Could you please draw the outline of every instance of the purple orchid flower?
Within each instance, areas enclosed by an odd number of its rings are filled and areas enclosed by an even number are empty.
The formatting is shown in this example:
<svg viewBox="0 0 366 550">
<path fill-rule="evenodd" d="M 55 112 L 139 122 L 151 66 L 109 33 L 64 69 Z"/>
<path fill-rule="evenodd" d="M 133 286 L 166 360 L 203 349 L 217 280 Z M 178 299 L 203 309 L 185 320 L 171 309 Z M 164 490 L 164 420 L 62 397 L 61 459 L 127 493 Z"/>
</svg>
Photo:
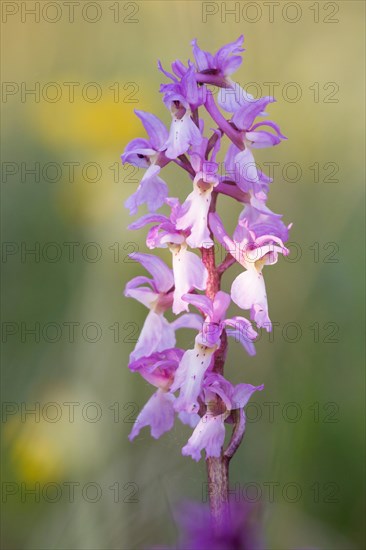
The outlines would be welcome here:
<svg viewBox="0 0 366 550">
<path fill-rule="evenodd" d="M 222 177 L 223 181 L 229 180 L 235 182 L 239 189 L 244 193 L 248 193 L 252 196 L 257 197 L 261 200 L 265 200 L 269 191 L 269 184 L 273 181 L 269 177 L 260 170 L 255 163 L 253 155 L 245 152 L 249 149 L 242 151 L 234 144 L 231 144 L 228 149 L 224 162 L 225 173 Z M 248 202 L 247 197 L 245 202 Z"/>
<path fill-rule="evenodd" d="M 230 77 L 242 64 L 242 58 L 240 54 L 245 51 L 242 47 L 244 40 L 243 34 L 237 40 L 222 47 L 214 55 L 200 49 L 196 40 L 192 40 L 193 52 L 198 73 L 196 76 L 197 82 L 213 85 L 219 87 L 218 98 L 219 105 L 225 110 L 229 112 L 234 113 L 244 105 L 247 105 L 254 100 L 253 96 L 247 92 L 237 83 L 233 81 Z"/>
<path fill-rule="evenodd" d="M 194 460 L 199 461 L 201 457 L 201 452 L 204 448 L 206 452 L 206 457 L 220 457 L 225 437 L 225 430 L 224 423 L 234 409 L 243 409 L 254 392 L 263 390 L 264 385 L 256 386 L 248 384 L 239 384 L 234 386 L 222 376 L 216 373 L 209 373 L 205 380 L 203 388 L 204 402 L 207 408 L 206 412 L 201 418 L 187 444 L 182 450 L 182 454 L 185 456 L 191 455 Z M 216 401 L 216 395 L 220 398 L 222 405 L 222 411 L 217 415 L 217 405 L 212 406 Z M 244 424 L 245 422 L 245 413 L 244 415 Z"/>
<path fill-rule="evenodd" d="M 265 121 L 254 124 L 255 119 L 259 116 L 263 116 L 264 110 L 269 104 L 275 102 L 275 99 L 271 96 L 267 96 L 253 101 L 248 105 L 245 105 L 235 112 L 232 118 L 232 123 L 243 133 L 244 143 L 254 148 L 264 148 L 273 146 L 279 144 L 283 140 L 288 139 L 281 132 L 278 125 L 271 121 Z M 271 128 L 275 131 L 275 134 L 269 132 L 265 130 L 259 130 L 257 129 L 263 126 L 267 126 Z"/>
<path fill-rule="evenodd" d="M 153 276 L 152 280 L 147 277 L 141 276 L 136 277 L 127 284 L 125 290 L 125 296 L 134 298 L 144 305 L 150 310 L 140 334 L 139 340 L 130 356 L 130 360 L 135 361 L 142 356 L 149 356 L 155 352 L 174 347 L 176 342 L 175 331 L 180 328 L 188 328 L 199 329 L 202 323 L 201 318 L 194 314 L 186 314 L 169 323 L 163 313 L 172 306 L 173 300 L 173 292 L 174 278 L 172 272 L 160 258 L 151 255 L 139 253 L 133 253 L 131 257 L 143 265 Z"/>
<path fill-rule="evenodd" d="M 183 296 L 183 300 L 193 305 L 201 311 L 205 317 L 200 333 L 196 336 L 194 349 L 185 352 L 177 370 L 171 390 L 173 393 L 180 388 L 180 393 L 175 405 L 177 411 L 197 412 L 199 408 L 198 397 L 201 393 L 203 378 L 211 363 L 213 355 L 220 344 L 220 338 L 225 326 L 235 327 L 227 332 L 228 336 L 232 337 L 239 341 L 250 355 L 255 355 L 255 349 L 252 341 L 256 338 L 257 334 L 248 320 L 242 317 L 235 317 L 231 319 L 223 319 L 230 304 L 230 296 L 226 293 L 219 290 L 213 302 L 205 296 L 192 294 Z"/>
<path fill-rule="evenodd" d="M 190 234 L 186 240 L 187 244 L 193 248 L 211 248 L 213 244 L 208 226 L 208 214 L 211 202 L 211 196 L 214 189 L 219 183 L 218 168 L 218 164 L 215 162 L 216 154 L 219 148 L 220 140 L 216 141 L 216 146 L 213 148 L 210 160 L 205 160 L 205 156 L 208 143 L 208 139 L 201 139 L 200 143 L 195 147 L 191 147 L 191 164 L 196 174 L 193 181 L 193 190 L 182 205 L 181 212 L 177 218 L 176 225 L 177 229 L 182 230 L 189 230 Z"/>
<path fill-rule="evenodd" d="M 213 56 L 211 53 L 201 50 L 198 45 L 196 39 L 192 41 L 193 51 L 194 56 L 198 72 L 203 74 L 212 75 L 219 77 L 225 77 L 236 71 L 240 66 L 242 62 L 241 55 L 235 55 L 244 51 L 245 51 L 242 47 L 244 41 L 244 37 L 242 34 L 237 40 L 222 47 Z M 225 84 L 224 79 L 220 80 L 218 78 L 209 81 L 210 84 L 223 85 Z"/>
<path fill-rule="evenodd" d="M 192 112 L 205 103 L 206 97 L 206 88 L 198 85 L 196 79 L 196 71 L 194 66 L 189 60 L 187 68 L 177 59 L 172 65 L 173 74 L 164 70 L 160 62 L 158 65 L 160 71 L 172 81 L 171 83 L 161 85 L 160 92 L 164 93 L 164 102 L 168 109 L 170 109 L 171 99 L 174 95 L 177 99 L 175 100 L 188 103 L 191 111 Z"/>
<path fill-rule="evenodd" d="M 187 152 L 190 146 L 195 144 L 200 141 L 201 137 L 200 131 L 191 118 L 191 112 L 188 103 L 183 99 L 178 99 L 176 95 L 172 95 L 169 99 L 170 103 L 170 108 L 172 116 L 172 121 L 169 136 L 166 142 L 166 156 L 170 159 L 174 159 Z"/>
<path fill-rule="evenodd" d="M 146 203 L 150 212 L 153 212 L 160 208 L 168 194 L 168 189 L 166 184 L 158 175 L 161 169 L 167 162 L 164 154 L 161 152 L 168 137 L 168 131 L 162 122 L 154 115 L 143 111 L 135 110 L 136 115 L 140 118 L 150 139 L 137 138 L 131 141 L 127 146 L 121 158 L 123 163 L 129 163 L 135 166 L 140 167 L 147 168 L 136 192 L 127 199 L 125 205 L 130 211 L 131 216 L 136 214 L 140 205 Z"/>
<path fill-rule="evenodd" d="M 147 244 L 149 248 L 164 248 L 168 247 L 172 255 L 172 263 L 175 287 L 174 288 L 172 309 L 173 313 L 178 314 L 184 311 L 188 311 L 188 303 L 182 300 L 182 296 L 194 289 L 201 290 L 205 290 L 207 285 L 208 273 L 201 259 L 195 254 L 187 250 L 187 241 L 190 231 L 180 230 L 177 229 L 177 218 L 181 208 L 178 199 L 172 198 L 165 200 L 171 209 L 171 214 L 169 218 L 165 216 L 157 215 L 147 215 L 129 225 L 129 229 L 138 229 L 150 223 L 159 222 L 159 224 L 151 228 L 147 237 Z"/>
<path fill-rule="evenodd" d="M 183 350 L 173 348 L 138 359 L 128 366 L 133 371 L 138 372 L 150 383 L 158 388 L 142 409 L 137 418 L 128 439 L 133 440 L 144 426 L 150 426 L 152 437 L 157 439 L 165 432 L 173 428 L 175 413 L 173 406 L 174 396 L 168 391 L 173 380 L 175 371 L 183 353 Z"/>
<path fill-rule="evenodd" d="M 262 192 L 268 193 L 268 185 L 271 181 L 256 165 L 254 157 L 251 149 L 271 147 L 279 144 L 283 140 L 287 139 L 281 132 L 277 124 L 271 121 L 265 121 L 254 124 L 255 118 L 260 115 L 263 116 L 263 110 L 268 104 L 273 102 L 274 98 L 270 97 L 266 97 L 261 99 L 254 101 L 235 112 L 232 121 L 238 131 L 240 131 L 245 149 L 240 149 L 234 142 L 229 148 L 225 160 L 225 166 L 226 172 L 234 176 L 234 180 L 242 191 L 247 192 L 251 190 L 255 193 Z M 276 134 L 260 129 L 263 126 L 268 126 L 274 130 Z"/>
<path fill-rule="evenodd" d="M 241 227 L 248 227 L 258 238 L 267 235 L 272 235 L 279 238 L 284 243 L 288 240 L 289 232 L 293 224 L 285 225 L 282 220 L 282 215 L 273 212 L 260 201 L 252 197 L 250 204 L 245 205 L 243 210 L 239 217 L 237 232 L 239 232 Z"/>
<path fill-rule="evenodd" d="M 235 279 L 231 287 L 231 298 L 240 308 L 250 310 L 250 318 L 255 321 L 258 327 L 265 327 L 268 332 L 272 330 L 272 325 L 268 315 L 268 303 L 262 269 L 264 265 L 271 265 L 277 262 L 279 252 L 287 256 L 289 252 L 280 238 L 273 235 L 263 235 L 257 238 L 254 232 L 250 230 L 246 224 L 237 226 L 233 240 L 226 233 L 220 217 L 216 213 L 210 215 L 210 226 L 216 238 L 246 270 Z"/>
<path fill-rule="evenodd" d="M 152 438 L 158 439 L 164 433 L 172 428 L 174 423 L 175 411 L 173 405 L 176 397 L 169 390 L 174 379 L 174 375 L 184 351 L 178 348 L 174 348 L 154 353 L 148 357 L 142 357 L 131 363 L 129 367 L 131 371 L 140 373 L 141 376 L 158 389 L 147 402 L 139 414 L 128 438 L 132 440 L 137 436 L 142 428 L 146 426 L 150 426 Z M 182 413 L 178 416 L 183 423 L 195 427 L 199 420 L 199 416 L 195 414 L 190 415 Z"/>
<path fill-rule="evenodd" d="M 193 65 L 190 65 L 183 75 L 180 81 L 173 75 L 165 71 L 159 62 L 159 69 L 167 76 L 173 80 L 172 84 L 162 85 L 161 90 L 164 94 L 164 103 L 170 111 L 172 116 L 172 121 L 168 137 L 164 145 L 166 149 L 165 153 L 167 158 L 174 159 L 187 152 L 190 146 L 200 143 L 202 138 L 200 130 L 192 118 L 192 114 L 193 110 L 203 103 L 201 95 L 195 79 Z M 177 66 L 177 63 L 172 66 Z"/>
</svg>

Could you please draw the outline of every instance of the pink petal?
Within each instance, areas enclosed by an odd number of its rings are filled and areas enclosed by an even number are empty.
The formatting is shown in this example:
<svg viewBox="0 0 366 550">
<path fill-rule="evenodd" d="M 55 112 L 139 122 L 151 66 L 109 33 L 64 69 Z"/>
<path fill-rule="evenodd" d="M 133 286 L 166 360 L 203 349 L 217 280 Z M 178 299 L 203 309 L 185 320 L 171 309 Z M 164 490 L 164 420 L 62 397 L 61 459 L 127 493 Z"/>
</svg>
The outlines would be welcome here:
<svg viewBox="0 0 366 550">
<path fill-rule="evenodd" d="M 157 439 L 164 433 L 172 428 L 174 424 L 174 418 L 175 414 L 173 406 L 175 398 L 171 393 L 159 390 L 153 394 L 139 414 L 129 436 L 131 442 L 139 433 L 142 428 L 146 426 L 150 426 L 152 438 L 153 437 Z"/>
<path fill-rule="evenodd" d="M 225 436 L 224 415 L 220 415 L 214 416 L 206 413 L 201 419 L 187 443 L 183 448 L 181 453 L 185 456 L 191 456 L 194 460 L 199 461 L 201 457 L 201 451 L 206 450 L 206 457 L 219 457 L 221 454 L 221 450 L 224 443 Z"/>
</svg>

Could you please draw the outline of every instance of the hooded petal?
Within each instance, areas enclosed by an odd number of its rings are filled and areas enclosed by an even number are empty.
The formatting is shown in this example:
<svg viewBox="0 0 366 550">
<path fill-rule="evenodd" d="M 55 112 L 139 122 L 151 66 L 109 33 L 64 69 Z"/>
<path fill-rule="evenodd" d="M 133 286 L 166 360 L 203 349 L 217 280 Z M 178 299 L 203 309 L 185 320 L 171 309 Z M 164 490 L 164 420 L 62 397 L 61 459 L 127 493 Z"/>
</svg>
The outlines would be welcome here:
<svg viewBox="0 0 366 550">
<path fill-rule="evenodd" d="M 208 52 L 201 50 L 198 45 L 195 38 L 191 43 L 193 47 L 193 53 L 197 67 L 198 71 L 206 71 L 209 69 L 213 68 L 213 55 Z"/>
<path fill-rule="evenodd" d="M 227 329 L 226 332 L 228 337 L 231 337 L 235 339 L 235 341 L 241 343 L 241 344 L 248 354 L 248 355 L 252 356 L 256 355 L 256 351 L 254 343 L 245 336 L 240 330 L 236 329 Z"/>
<path fill-rule="evenodd" d="M 158 351 L 162 351 L 170 348 L 174 348 L 176 341 L 174 329 L 170 325 L 166 319 L 160 314 L 150 311 L 143 326 L 134 350 L 130 356 L 130 361 L 133 362 L 142 357 L 146 357 Z"/>
<path fill-rule="evenodd" d="M 238 39 L 224 46 L 218 50 L 214 57 L 214 61 L 216 68 L 221 68 L 226 75 L 224 68 L 228 66 L 228 63 L 232 62 L 233 57 L 229 57 L 235 54 L 241 53 L 245 50 L 242 47 L 244 40 L 244 36 L 240 35 Z M 241 63 L 241 55 L 239 58 Z M 233 58 L 236 59 L 236 57 Z"/>
<path fill-rule="evenodd" d="M 212 414 L 224 414 L 228 415 L 232 407 L 231 401 L 231 397 L 234 390 L 234 386 L 220 374 L 213 372 L 209 372 L 206 376 L 204 382 L 204 389 L 205 403 Z M 226 408 L 226 413 L 222 409 L 222 403 L 217 408 L 217 404 L 212 402 L 215 396 L 219 396 Z M 218 410 L 212 410 L 213 404 L 215 409 L 220 409 Z"/>
<path fill-rule="evenodd" d="M 224 323 L 218 323 L 207 321 L 205 321 L 202 326 L 202 331 L 197 337 L 197 342 L 205 346 L 212 347 L 220 345 L 220 338 L 224 327 Z"/>
<path fill-rule="evenodd" d="M 233 317 L 225 320 L 225 325 L 233 327 L 238 329 L 245 334 L 248 339 L 252 340 L 256 338 L 258 334 L 254 329 L 250 321 L 244 317 L 238 316 Z"/>
<path fill-rule="evenodd" d="M 244 226 L 245 222 L 252 232 L 254 232 L 257 238 L 266 235 L 272 235 L 279 238 L 285 243 L 288 239 L 289 228 L 285 226 L 285 225 L 281 219 L 281 215 L 275 213 L 268 209 L 264 213 L 256 207 L 261 205 L 251 198 L 251 204 L 245 206 L 245 207 L 239 218 L 239 224 Z"/>
<path fill-rule="evenodd" d="M 264 389 L 264 385 L 256 386 L 249 384 L 238 384 L 234 389 L 232 397 L 233 409 L 242 409 L 248 402 L 253 393 L 257 391 L 261 391 Z"/>
<path fill-rule="evenodd" d="M 194 294 L 188 294 L 183 297 L 184 301 L 195 306 L 198 309 L 204 313 L 208 318 L 213 318 L 213 306 L 212 302 L 208 297 L 204 295 Z"/>
<path fill-rule="evenodd" d="M 262 173 L 257 167 L 253 155 L 248 146 L 244 150 L 240 150 L 236 145 L 231 144 L 228 149 L 224 162 L 225 170 L 225 177 L 235 182 L 239 188 L 238 191 L 245 193 L 248 197 L 248 193 L 258 188 L 262 190 Z M 244 202 L 249 202 L 248 199 Z"/>
<path fill-rule="evenodd" d="M 244 90 L 238 83 L 234 82 L 229 79 L 230 83 L 227 87 L 219 89 L 217 97 L 217 101 L 220 107 L 226 111 L 232 113 L 234 113 L 244 106 L 254 101 L 254 97 L 249 93 Z"/>
<path fill-rule="evenodd" d="M 127 283 L 124 292 L 124 296 L 133 298 L 137 300 L 148 308 L 152 308 L 158 297 L 154 283 L 154 281 L 144 276 L 137 276 Z M 146 284 L 150 286 L 146 287 L 146 286 L 141 287 L 141 285 L 146 285 Z"/>
<path fill-rule="evenodd" d="M 283 140 L 287 140 L 287 138 L 281 131 L 279 125 L 272 121 L 264 120 L 266 121 L 261 121 L 251 127 L 250 131 L 255 131 L 258 127 L 267 126 L 273 129 L 279 137 Z"/>
<path fill-rule="evenodd" d="M 242 263 L 248 270 L 255 264 L 259 272 L 263 265 L 272 265 L 278 262 L 278 254 L 288 255 L 289 251 L 284 246 L 280 238 L 269 235 L 263 235 L 262 237 L 258 237 L 253 244 L 247 246 L 245 250 L 243 248 L 243 259 Z M 273 243 L 278 242 L 280 246 Z"/>
<path fill-rule="evenodd" d="M 151 279 L 145 276 L 137 276 L 132 279 L 127 283 L 125 288 L 125 292 L 138 287 L 142 285 L 146 285 L 147 283 L 150 287 L 154 288 L 154 281 Z"/>
<path fill-rule="evenodd" d="M 143 124 L 146 131 L 149 136 L 151 145 L 155 150 L 159 150 L 163 146 L 166 141 L 168 136 L 168 132 L 164 124 L 160 120 L 159 118 L 152 114 L 141 110 L 135 110 L 135 114 L 139 117 Z"/>
<path fill-rule="evenodd" d="M 129 230 L 137 230 L 151 223 L 162 223 L 167 222 L 169 221 L 167 217 L 163 215 L 157 214 L 147 214 L 138 219 L 130 224 L 128 227 Z"/>
<path fill-rule="evenodd" d="M 157 256 L 141 253 L 131 253 L 130 258 L 140 263 L 153 277 L 155 286 L 157 290 L 162 293 L 166 293 L 173 287 L 174 283 L 174 279 L 172 270 Z"/>
<path fill-rule="evenodd" d="M 212 321 L 217 323 L 223 320 L 231 301 L 230 295 L 227 293 L 222 291 L 218 291 L 215 296 L 213 304 L 213 314 Z"/>
<path fill-rule="evenodd" d="M 129 436 L 131 442 L 139 433 L 142 428 L 146 426 L 150 426 L 152 438 L 153 437 L 157 439 L 164 433 L 172 428 L 174 424 L 174 418 L 175 414 L 173 405 L 175 397 L 170 393 L 159 390 L 153 394 L 139 414 Z"/>
<path fill-rule="evenodd" d="M 177 78 L 172 74 L 167 71 L 163 68 L 161 63 L 159 59 L 158 64 L 158 69 L 166 76 L 174 82 L 177 82 Z"/>
<path fill-rule="evenodd" d="M 185 328 L 197 330 L 201 330 L 202 326 L 202 320 L 201 316 L 196 314 L 191 313 L 187 313 L 182 315 L 170 323 L 173 329 L 176 330 L 183 328 Z"/>
<path fill-rule="evenodd" d="M 221 219 L 217 213 L 211 213 L 209 216 L 210 227 L 215 237 L 224 248 L 239 262 L 241 261 L 241 255 L 240 246 L 230 238 L 226 231 L 224 227 Z"/>
<path fill-rule="evenodd" d="M 144 168 L 148 168 L 150 162 L 148 157 L 155 155 L 156 151 L 152 148 L 150 143 L 148 140 L 141 138 L 135 138 L 127 145 L 124 152 L 121 157 L 123 165 L 125 163 L 132 164 L 136 166 Z"/>
<path fill-rule="evenodd" d="M 148 232 L 146 240 L 146 243 L 149 248 L 167 248 L 167 247 L 171 248 L 171 245 L 180 245 L 186 241 L 183 233 L 176 230 L 174 225 L 170 222 L 165 222 L 151 228 Z"/>
<path fill-rule="evenodd" d="M 127 284 L 124 293 L 125 296 L 135 299 L 144 305 L 148 308 L 151 309 L 158 300 L 159 296 L 156 292 L 147 287 L 134 288 L 133 286 L 129 287 Z M 148 279 L 144 277 L 136 277 L 133 281 L 137 279 Z"/>
<path fill-rule="evenodd" d="M 239 172 L 235 181 L 242 191 L 246 192 L 250 191 L 251 187 L 255 184 L 259 182 L 259 176 L 257 167 L 255 161 L 254 157 L 249 147 L 246 147 L 245 150 L 239 152 L 235 157 L 235 169 Z"/>
<path fill-rule="evenodd" d="M 206 98 L 206 86 L 197 86 L 195 66 L 190 63 L 190 64 L 188 69 L 182 78 L 181 83 L 181 90 L 183 95 L 185 99 L 189 104 L 192 110 L 196 108 L 204 103 Z"/>
<path fill-rule="evenodd" d="M 178 78 L 182 78 L 186 73 L 188 69 L 187 68 L 179 59 L 175 61 L 171 64 L 171 66 L 173 71 Z"/>
<path fill-rule="evenodd" d="M 218 50 L 214 56 L 208 52 L 201 50 L 198 45 L 196 40 L 192 40 L 193 52 L 197 68 L 199 72 L 208 73 L 208 71 L 212 70 L 224 76 L 231 74 L 235 70 L 239 67 L 242 61 L 241 56 L 236 55 L 234 54 L 239 54 L 245 50 L 242 47 L 244 39 L 242 34 L 237 40 L 224 46 Z"/>
<path fill-rule="evenodd" d="M 149 211 L 154 212 L 163 205 L 168 195 L 168 189 L 166 183 L 157 175 L 160 171 L 160 167 L 156 165 L 151 165 L 146 172 L 139 185 L 135 193 L 128 198 L 125 202 L 125 207 L 130 210 L 130 215 L 136 215 L 139 206 L 146 203 Z"/>
<path fill-rule="evenodd" d="M 245 104 L 237 111 L 234 114 L 232 121 L 238 129 L 243 130 L 250 130 L 256 117 L 260 115 L 265 109 L 268 105 L 276 100 L 271 96 L 267 96 L 262 98 L 255 100 Z"/>
<path fill-rule="evenodd" d="M 264 148 L 271 147 L 277 145 L 281 142 L 281 138 L 269 132 L 265 131 L 251 131 L 246 133 L 246 140 L 251 142 L 251 147 L 256 148 Z"/>
<path fill-rule="evenodd" d="M 174 374 L 184 353 L 183 350 L 176 348 L 172 348 L 157 352 L 148 356 L 144 356 L 129 364 L 129 369 L 134 372 L 138 372 L 141 376 L 151 384 L 157 387 L 165 390 L 169 389 L 173 380 Z"/>
<path fill-rule="evenodd" d="M 256 352 L 255 347 L 253 341 L 257 336 L 257 332 L 253 328 L 251 323 L 246 318 L 237 316 L 232 318 L 225 321 L 226 325 L 234 327 L 233 329 L 227 329 L 227 335 L 234 338 L 236 342 L 240 342 L 249 355 L 254 356 Z"/>
</svg>

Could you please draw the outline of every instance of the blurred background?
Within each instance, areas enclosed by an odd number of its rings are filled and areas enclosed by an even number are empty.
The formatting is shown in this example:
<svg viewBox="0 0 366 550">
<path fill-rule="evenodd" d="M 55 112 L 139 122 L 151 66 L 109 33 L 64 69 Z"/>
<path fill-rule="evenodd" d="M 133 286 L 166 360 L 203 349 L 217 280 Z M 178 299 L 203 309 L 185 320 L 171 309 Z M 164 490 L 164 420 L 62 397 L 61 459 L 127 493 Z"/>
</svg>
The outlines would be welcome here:
<svg viewBox="0 0 366 550">
<path fill-rule="evenodd" d="M 135 189 L 141 176 L 138 170 L 120 165 L 120 155 L 128 141 L 145 133 L 132 109 L 150 110 L 170 124 L 158 90 L 163 79 L 157 70 L 158 58 L 168 70 L 172 61 L 191 57 L 190 41 L 196 37 L 201 47 L 212 52 L 244 33 L 246 53 L 235 79 L 255 96 L 274 93 L 278 103 L 270 107 L 270 116 L 290 139 L 277 148 L 257 151 L 257 161 L 275 163 L 269 206 L 292 223 L 290 256 L 265 272 L 271 319 L 276 323 L 273 335 L 260 334 L 256 358 L 249 358 L 235 342 L 231 344 L 226 371 L 232 381 L 266 385 L 247 410 L 248 424 L 244 442 L 231 464 L 233 499 L 258 502 L 267 549 L 304 548 L 358 550 L 363 548 L 364 437 L 363 356 L 364 326 L 363 294 L 364 76 L 364 2 L 354 1 L 320 2 L 123 2 L 106 0 L 95 2 L 2 2 L 2 129 L 2 257 L 3 279 L 2 310 L 2 462 L 2 548 L 7 549 L 143 549 L 159 544 L 173 545 L 179 531 L 175 518 L 176 505 L 183 500 L 205 501 L 205 464 L 180 456 L 191 429 L 180 424 L 156 442 L 145 428 L 132 444 L 127 439 L 133 420 L 152 392 L 148 384 L 128 370 L 127 363 L 146 315 L 145 307 L 122 296 L 125 283 L 143 270 L 126 257 L 133 250 L 145 251 L 144 231 L 128 232 L 130 218 L 122 203 Z M 169 166 L 164 177 L 171 187 L 171 195 L 185 199 L 190 187 L 187 177 Z M 218 210 L 232 229 L 240 208 L 223 197 Z M 194 333 L 182 330 L 177 342 L 184 348 L 192 345 Z M 234 266 L 224 277 L 224 290 L 239 270 Z"/>
</svg>

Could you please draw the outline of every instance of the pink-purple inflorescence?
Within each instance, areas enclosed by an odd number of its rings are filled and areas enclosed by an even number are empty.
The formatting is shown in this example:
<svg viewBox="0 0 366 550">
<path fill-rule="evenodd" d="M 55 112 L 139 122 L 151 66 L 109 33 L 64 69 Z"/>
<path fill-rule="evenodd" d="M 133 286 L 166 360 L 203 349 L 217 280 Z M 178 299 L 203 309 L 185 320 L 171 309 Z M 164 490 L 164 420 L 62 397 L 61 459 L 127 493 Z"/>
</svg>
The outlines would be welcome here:
<svg viewBox="0 0 366 550">
<path fill-rule="evenodd" d="M 157 438 L 173 427 L 176 415 L 184 423 L 192 426 L 193 432 L 182 452 L 196 460 L 201 459 L 201 451 L 205 449 L 206 457 L 217 457 L 221 455 L 225 437 L 225 423 L 233 423 L 234 416 L 239 410 L 245 426 L 244 407 L 253 393 L 264 388 L 243 383 L 234 385 L 224 377 L 222 363 L 217 369 L 216 360 L 228 336 L 239 342 L 250 356 L 255 354 L 256 327 L 272 331 L 262 268 L 277 262 L 279 254 L 288 254 L 285 244 L 290 226 L 283 224 L 280 215 L 273 213 L 266 205 L 271 179 L 257 167 L 253 153 L 255 149 L 275 146 L 285 139 L 277 124 L 268 120 L 266 110 L 275 101 L 273 97 L 254 98 L 231 79 L 231 75 L 241 64 L 243 36 L 234 42 L 224 46 L 213 55 L 200 49 L 196 41 L 192 42 L 194 61 L 184 65 L 179 59 L 173 63 L 171 73 L 158 66 L 170 82 L 161 86 L 164 102 L 172 117 L 169 130 L 154 114 L 136 111 L 149 137 L 133 139 L 127 146 L 121 161 L 146 169 L 137 190 L 125 203 L 132 215 L 137 214 L 140 205 L 146 204 L 148 212 L 130 225 L 129 229 L 139 229 L 149 225 L 146 242 L 148 249 L 168 248 L 173 256 L 170 268 L 158 256 L 136 252 L 132 256 L 152 277 L 136 276 L 126 286 L 125 295 L 141 302 L 149 310 L 137 344 L 130 357 L 129 369 L 137 372 L 157 389 L 138 416 L 130 435 L 132 441 L 144 426 L 150 426 L 152 437 Z M 234 233 L 230 237 L 216 211 L 216 200 L 222 193 L 243 207 Z M 168 186 L 161 176 L 162 169 L 169 163 L 175 163 L 182 171 L 182 191 L 191 180 L 191 190 L 183 201 L 169 196 Z M 236 261 L 244 268 L 232 283 L 230 295 L 212 284 Z M 187 328 L 195 331 L 193 349 L 185 351 L 176 347 L 176 330 Z M 219 267 L 205 260 L 214 246 L 221 246 L 227 257 Z M 228 317 L 226 313 L 232 302 L 242 310 L 249 312 L 249 319 L 240 315 Z M 202 111 L 211 118 L 205 136 Z M 217 162 L 224 143 L 228 144 L 222 163 Z M 171 323 L 164 316 L 169 309 L 177 317 Z M 157 212 L 162 206 L 170 211 L 167 215 Z"/>
</svg>

